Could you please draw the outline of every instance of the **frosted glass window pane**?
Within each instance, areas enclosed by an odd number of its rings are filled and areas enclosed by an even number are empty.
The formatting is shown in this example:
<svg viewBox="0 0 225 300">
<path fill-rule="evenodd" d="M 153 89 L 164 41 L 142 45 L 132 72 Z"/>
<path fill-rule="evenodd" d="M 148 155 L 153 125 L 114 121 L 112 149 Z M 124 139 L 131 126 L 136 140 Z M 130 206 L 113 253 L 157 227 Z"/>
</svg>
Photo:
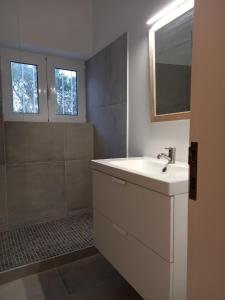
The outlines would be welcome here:
<svg viewBox="0 0 225 300">
<path fill-rule="evenodd" d="M 55 71 L 55 76 L 56 96 L 57 106 L 56 110 L 56 114 L 59 115 L 66 115 L 77 116 L 78 114 L 78 103 L 77 96 L 78 98 L 77 87 L 77 72 L 75 71 L 68 70 L 56 68 Z"/>
<path fill-rule="evenodd" d="M 12 83 L 13 105 L 13 112 L 17 113 L 34 114 L 38 114 L 39 112 L 38 86 L 38 70 L 37 65 L 26 64 L 15 62 L 11 62 L 11 71 Z"/>
</svg>

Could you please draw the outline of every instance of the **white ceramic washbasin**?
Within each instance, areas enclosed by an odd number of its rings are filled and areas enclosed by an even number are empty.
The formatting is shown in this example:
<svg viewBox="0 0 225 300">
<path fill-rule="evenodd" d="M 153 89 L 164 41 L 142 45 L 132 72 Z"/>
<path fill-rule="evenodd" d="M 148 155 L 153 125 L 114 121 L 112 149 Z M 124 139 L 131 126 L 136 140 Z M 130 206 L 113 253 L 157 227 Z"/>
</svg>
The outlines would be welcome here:
<svg viewBox="0 0 225 300">
<path fill-rule="evenodd" d="M 161 171 L 167 164 L 167 160 L 147 157 L 139 157 L 135 158 L 108 159 L 100 160 L 96 160 L 92 161 L 92 168 L 104 172 L 116 177 L 150 188 L 159 192 L 171 195 L 179 194 L 188 192 L 188 186 L 189 168 L 188 164 L 180 162 L 176 162 L 175 164 L 169 164 L 166 172 Z"/>
<path fill-rule="evenodd" d="M 173 181 L 177 181 L 188 179 L 188 167 L 186 164 L 182 163 L 171 164 L 167 165 L 167 160 L 160 160 L 152 158 L 135 158 L 133 159 L 117 160 L 113 160 L 109 161 L 109 164 L 116 166 L 120 168 L 124 168 L 131 171 L 140 173 L 145 175 L 148 176 L 154 177 L 160 180 Z M 165 166 L 168 166 L 167 167 L 167 171 L 165 172 L 162 171 Z"/>
</svg>

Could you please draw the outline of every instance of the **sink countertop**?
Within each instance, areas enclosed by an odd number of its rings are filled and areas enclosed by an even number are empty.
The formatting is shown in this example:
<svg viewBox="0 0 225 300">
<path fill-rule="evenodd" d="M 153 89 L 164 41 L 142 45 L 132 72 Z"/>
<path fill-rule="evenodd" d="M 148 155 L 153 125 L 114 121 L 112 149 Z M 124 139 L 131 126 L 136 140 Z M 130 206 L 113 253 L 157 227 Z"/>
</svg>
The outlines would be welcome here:
<svg viewBox="0 0 225 300">
<path fill-rule="evenodd" d="M 188 164 L 181 162 L 177 162 L 173 165 L 169 165 L 167 172 L 163 173 L 162 169 L 166 164 L 167 160 L 159 160 L 154 158 L 146 157 L 133 157 L 131 158 L 124 158 L 108 159 L 92 160 L 92 169 L 93 169 L 124 180 L 147 188 L 169 196 L 188 193 L 188 184 L 189 168 Z"/>
</svg>

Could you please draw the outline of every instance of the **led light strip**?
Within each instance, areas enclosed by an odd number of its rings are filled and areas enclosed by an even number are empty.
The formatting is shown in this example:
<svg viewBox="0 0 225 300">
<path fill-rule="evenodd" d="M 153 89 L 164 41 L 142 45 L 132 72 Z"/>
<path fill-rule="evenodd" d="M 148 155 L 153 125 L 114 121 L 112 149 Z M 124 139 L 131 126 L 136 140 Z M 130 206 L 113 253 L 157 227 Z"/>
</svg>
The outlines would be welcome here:
<svg viewBox="0 0 225 300">
<path fill-rule="evenodd" d="M 155 31 L 180 16 L 194 7 L 194 0 L 176 0 L 164 8 L 152 17 L 145 23 L 148 25 L 152 25 L 151 29 Z"/>
</svg>

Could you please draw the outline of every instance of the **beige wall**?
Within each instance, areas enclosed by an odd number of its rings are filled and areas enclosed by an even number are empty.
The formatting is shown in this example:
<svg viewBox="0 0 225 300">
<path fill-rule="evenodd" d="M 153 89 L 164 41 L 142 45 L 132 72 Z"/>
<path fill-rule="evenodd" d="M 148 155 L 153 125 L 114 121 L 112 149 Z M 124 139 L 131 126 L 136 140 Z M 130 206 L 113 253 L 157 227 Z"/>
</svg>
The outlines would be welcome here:
<svg viewBox="0 0 225 300">
<path fill-rule="evenodd" d="M 78 209 L 91 206 L 91 190 L 90 161 L 93 157 L 93 127 L 89 124 L 66 124 L 44 123 L 14 122 L 4 122 L 5 137 L 4 141 L 5 153 L 5 164 L 1 166 L 0 195 L 0 225 L 15 224 L 26 222 L 33 222 L 63 216 Z M 3 188 L 4 184 L 6 188 L 6 198 L 3 197 Z M 5 207 L 5 213 L 1 212 Z"/>
<path fill-rule="evenodd" d="M 225 191 L 224 187 L 225 181 L 225 162 L 224 158 L 225 148 L 225 60 L 225 0 L 219 0 L 215 1 L 209 0 L 196 0 L 194 28 L 193 71 L 192 83 L 191 118 L 191 140 L 199 142 L 198 165 L 198 186 L 197 201 L 189 201 L 189 235 L 188 270 L 188 300 L 225 300 Z"/>
</svg>

